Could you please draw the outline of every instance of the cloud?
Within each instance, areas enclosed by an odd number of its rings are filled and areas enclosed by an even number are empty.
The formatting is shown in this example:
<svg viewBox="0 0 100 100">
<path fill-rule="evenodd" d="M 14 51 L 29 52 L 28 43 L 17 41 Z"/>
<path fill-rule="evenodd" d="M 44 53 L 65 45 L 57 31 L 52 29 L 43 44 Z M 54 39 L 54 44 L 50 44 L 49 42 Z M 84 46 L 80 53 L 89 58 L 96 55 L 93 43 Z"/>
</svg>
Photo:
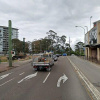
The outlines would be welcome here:
<svg viewBox="0 0 100 100">
<path fill-rule="evenodd" d="M 83 26 L 88 26 L 88 29 L 90 29 L 90 16 L 93 16 L 92 21 L 93 22 L 99 20 L 100 12 L 100 0 L 60 0 L 0 0 L 0 25 L 8 26 L 8 20 L 11 19 L 12 21 L 13 27 L 18 28 L 19 30 L 19 39 L 23 40 L 23 37 L 25 37 L 27 41 L 33 41 L 31 40 L 42 38 L 46 36 L 46 32 L 47 32 L 52 29 L 53 30 L 61 36 L 62 35 L 67 35 L 67 41 L 69 37 L 71 38 L 72 42 L 72 47 L 73 49 L 75 44 L 77 40 L 77 39 L 82 40 L 84 40 L 84 30 L 80 28 L 75 28 L 76 25 Z"/>
</svg>

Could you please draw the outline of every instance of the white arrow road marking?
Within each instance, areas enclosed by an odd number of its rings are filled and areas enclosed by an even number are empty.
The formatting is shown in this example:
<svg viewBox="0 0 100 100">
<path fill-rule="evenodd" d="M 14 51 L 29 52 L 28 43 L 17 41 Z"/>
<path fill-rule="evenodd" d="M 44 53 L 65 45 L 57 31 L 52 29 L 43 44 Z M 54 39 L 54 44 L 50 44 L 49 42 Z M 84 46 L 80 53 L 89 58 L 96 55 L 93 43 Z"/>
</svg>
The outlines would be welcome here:
<svg viewBox="0 0 100 100">
<path fill-rule="evenodd" d="M 13 78 L 0 85 L 0 87 L 13 80 L 15 79 Z"/>
<path fill-rule="evenodd" d="M 65 74 L 59 78 L 57 83 L 57 87 L 60 87 L 60 84 L 63 79 L 63 83 L 68 80 L 68 78 Z"/>
<path fill-rule="evenodd" d="M 12 72 L 1 76 L 0 75 L 0 80 L 10 75 Z"/>
<path fill-rule="evenodd" d="M 50 74 L 50 71 L 49 74 L 48 74 L 43 82 L 44 83 L 45 83 Z"/>
<path fill-rule="evenodd" d="M 35 72 L 37 73 L 33 74 L 27 76 L 18 82 L 19 83 L 23 82 L 22 81 L 30 79 L 38 75 L 37 74 L 39 72 Z"/>
<path fill-rule="evenodd" d="M 22 75 L 26 72 L 24 72 L 18 75 Z"/>
</svg>

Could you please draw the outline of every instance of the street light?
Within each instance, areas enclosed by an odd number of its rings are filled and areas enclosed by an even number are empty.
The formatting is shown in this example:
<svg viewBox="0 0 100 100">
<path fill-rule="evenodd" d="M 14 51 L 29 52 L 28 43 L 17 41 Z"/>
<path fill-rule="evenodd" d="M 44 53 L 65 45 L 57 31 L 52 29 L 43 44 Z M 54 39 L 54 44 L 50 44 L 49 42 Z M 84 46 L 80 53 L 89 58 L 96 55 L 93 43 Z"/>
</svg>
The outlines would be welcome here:
<svg viewBox="0 0 100 100">
<path fill-rule="evenodd" d="M 34 45 L 34 54 L 35 52 L 35 43 Z"/>
<path fill-rule="evenodd" d="M 42 50 L 41 44 L 42 46 L 41 41 L 42 40 L 44 39 L 42 38 L 41 38 L 39 39 L 40 45 L 40 52 L 41 54 Z"/>
<path fill-rule="evenodd" d="M 47 40 L 46 42 L 46 52 L 47 50 Z"/>
<path fill-rule="evenodd" d="M 81 26 L 74 26 L 77 27 L 82 27 L 80 28 L 84 29 L 84 36 L 85 34 L 85 28 Z"/>
<path fill-rule="evenodd" d="M 90 18 L 90 30 L 91 28 L 91 23 L 92 15 Z"/>
<path fill-rule="evenodd" d="M 23 38 L 23 52 L 25 56 L 25 38 Z"/>
<path fill-rule="evenodd" d="M 83 26 L 87 28 L 87 33 L 88 31 L 88 27 L 87 26 Z"/>
<path fill-rule="evenodd" d="M 74 26 L 77 27 L 82 27 L 80 28 L 84 29 L 84 44 L 85 42 L 85 28 L 81 26 Z"/>
<path fill-rule="evenodd" d="M 85 44 L 85 28 L 81 26 L 74 26 L 77 27 L 81 27 L 84 31 L 84 46 Z M 84 53 L 85 55 L 85 51 L 84 49 Z M 85 60 L 85 57 L 84 58 Z"/>
</svg>

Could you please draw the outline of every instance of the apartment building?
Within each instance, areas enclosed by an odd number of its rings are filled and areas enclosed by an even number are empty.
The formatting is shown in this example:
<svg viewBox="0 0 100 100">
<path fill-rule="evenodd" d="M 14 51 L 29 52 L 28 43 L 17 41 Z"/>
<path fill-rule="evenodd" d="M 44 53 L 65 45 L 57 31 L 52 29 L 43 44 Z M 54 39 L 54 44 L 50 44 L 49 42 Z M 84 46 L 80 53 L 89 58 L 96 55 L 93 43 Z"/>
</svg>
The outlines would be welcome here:
<svg viewBox="0 0 100 100">
<path fill-rule="evenodd" d="M 0 53 L 2 53 L 2 54 L 8 51 L 8 46 L 9 48 L 8 44 L 9 36 L 8 30 L 8 27 L 4 26 L 0 26 Z M 12 39 L 18 39 L 18 29 L 16 28 L 12 28 Z"/>
<path fill-rule="evenodd" d="M 98 60 L 99 62 L 100 60 L 100 20 L 93 23 L 93 27 L 87 34 L 86 32 L 85 39 L 85 54 L 88 59 L 94 58 Z"/>
</svg>

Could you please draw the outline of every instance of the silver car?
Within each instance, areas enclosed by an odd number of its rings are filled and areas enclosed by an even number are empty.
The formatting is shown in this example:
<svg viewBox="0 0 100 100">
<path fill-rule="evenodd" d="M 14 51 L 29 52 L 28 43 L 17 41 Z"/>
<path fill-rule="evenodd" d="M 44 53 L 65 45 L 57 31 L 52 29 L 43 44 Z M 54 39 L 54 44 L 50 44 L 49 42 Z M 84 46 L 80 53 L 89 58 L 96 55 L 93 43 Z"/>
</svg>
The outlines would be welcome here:
<svg viewBox="0 0 100 100">
<path fill-rule="evenodd" d="M 59 58 L 55 55 L 53 55 L 54 62 L 55 61 L 59 60 L 57 59 Z"/>
</svg>

